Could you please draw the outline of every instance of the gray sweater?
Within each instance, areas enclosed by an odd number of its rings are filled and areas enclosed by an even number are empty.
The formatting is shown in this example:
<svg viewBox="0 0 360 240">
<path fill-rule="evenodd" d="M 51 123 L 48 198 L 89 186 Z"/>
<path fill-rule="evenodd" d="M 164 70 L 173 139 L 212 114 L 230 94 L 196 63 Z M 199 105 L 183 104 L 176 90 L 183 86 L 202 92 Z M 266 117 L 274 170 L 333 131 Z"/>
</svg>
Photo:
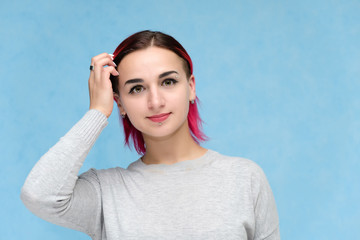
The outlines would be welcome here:
<svg viewBox="0 0 360 240">
<path fill-rule="evenodd" d="M 267 239 L 280 239 L 278 217 L 273 194 L 262 169 L 252 161 L 242 158 L 225 156 L 209 149 L 201 158 L 179 162 L 171 165 L 161 164 L 146 165 L 140 159 L 130 164 L 126 170 L 119 167 L 102 170 L 91 169 L 78 177 L 78 173 L 87 154 L 103 129 L 107 124 L 107 118 L 100 111 L 90 110 L 84 116 L 70 131 L 39 160 L 30 173 L 22 189 L 21 198 L 25 205 L 36 215 L 50 222 L 87 233 L 93 240 L 162 239 Z"/>
</svg>

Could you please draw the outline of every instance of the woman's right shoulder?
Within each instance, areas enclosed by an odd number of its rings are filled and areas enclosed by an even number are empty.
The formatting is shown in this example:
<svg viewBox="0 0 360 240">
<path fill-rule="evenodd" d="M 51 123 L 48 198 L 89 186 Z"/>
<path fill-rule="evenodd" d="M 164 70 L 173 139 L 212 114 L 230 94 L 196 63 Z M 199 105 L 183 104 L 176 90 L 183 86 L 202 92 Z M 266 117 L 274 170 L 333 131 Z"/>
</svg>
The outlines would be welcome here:
<svg viewBox="0 0 360 240">
<path fill-rule="evenodd" d="M 99 169 L 91 168 L 87 171 L 83 173 L 79 176 L 79 179 L 85 180 L 94 183 L 98 184 L 106 182 L 109 183 L 115 180 L 119 181 L 118 180 L 130 174 L 128 170 L 121 167 L 113 167 L 115 168 Z"/>
</svg>

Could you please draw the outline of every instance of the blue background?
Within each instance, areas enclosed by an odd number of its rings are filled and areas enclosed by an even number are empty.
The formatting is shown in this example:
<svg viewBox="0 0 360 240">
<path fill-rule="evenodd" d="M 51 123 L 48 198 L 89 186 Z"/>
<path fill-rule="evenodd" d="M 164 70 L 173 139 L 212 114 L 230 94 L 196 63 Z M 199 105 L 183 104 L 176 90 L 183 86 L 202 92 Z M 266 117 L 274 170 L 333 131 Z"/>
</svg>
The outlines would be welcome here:
<svg viewBox="0 0 360 240">
<path fill-rule="evenodd" d="M 202 102 L 201 114 L 206 123 L 203 128 L 211 139 L 204 146 L 228 155 L 240 156 L 252 159 L 263 168 L 272 187 L 278 206 L 282 239 L 359 239 L 360 207 L 360 147 L 360 96 L 360 1 L 346 1 L 180 1 L 51 1 L 47 0 L 25 1 L 2 2 L 0 28 L 0 107 L 1 205 L 0 233 L 3 239 L 91 239 L 84 234 L 48 223 L 31 214 L 23 205 L 19 197 L 21 186 L 32 167 L 41 156 L 83 116 L 89 105 L 87 83 L 91 56 L 104 52 L 112 52 L 123 39 L 133 33 L 144 29 L 159 30 L 172 35 L 182 43 L 192 57 L 197 85 L 197 93 Z M 91 167 L 102 168 L 127 165 L 139 157 L 136 153 L 123 147 L 123 137 L 116 110 L 109 119 L 109 124 L 99 138 L 84 164 L 82 172 Z"/>
</svg>

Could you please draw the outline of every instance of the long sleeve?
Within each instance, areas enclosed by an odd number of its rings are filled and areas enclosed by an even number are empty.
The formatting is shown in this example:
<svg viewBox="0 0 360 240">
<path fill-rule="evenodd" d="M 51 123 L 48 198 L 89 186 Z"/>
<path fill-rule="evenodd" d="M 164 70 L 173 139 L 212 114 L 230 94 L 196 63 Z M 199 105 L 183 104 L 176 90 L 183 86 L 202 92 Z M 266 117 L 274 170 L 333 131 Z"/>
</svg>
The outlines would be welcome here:
<svg viewBox="0 0 360 240">
<path fill-rule="evenodd" d="M 87 155 L 97 138 L 108 123 L 106 116 L 96 110 L 89 110 L 80 121 L 76 123 L 66 135 L 59 140 L 47 153 L 43 155 L 30 172 L 21 191 L 21 198 L 28 209 L 38 216 L 50 222 L 84 232 L 94 238 L 95 233 L 102 230 L 97 229 L 101 220 L 101 197 L 97 177 L 95 171 L 90 171 L 78 178 L 78 173 Z"/>
<path fill-rule="evenodd" d="M 260 167 L 257 167 L 257 171 L 254 171 L 252 175 L 252 191 L 254 200 L 255 228 L 255 240 L 280 240 L 279 224 L 279 220 L 275 200 L 271 188 L 263 171 Z"/>
</svg>

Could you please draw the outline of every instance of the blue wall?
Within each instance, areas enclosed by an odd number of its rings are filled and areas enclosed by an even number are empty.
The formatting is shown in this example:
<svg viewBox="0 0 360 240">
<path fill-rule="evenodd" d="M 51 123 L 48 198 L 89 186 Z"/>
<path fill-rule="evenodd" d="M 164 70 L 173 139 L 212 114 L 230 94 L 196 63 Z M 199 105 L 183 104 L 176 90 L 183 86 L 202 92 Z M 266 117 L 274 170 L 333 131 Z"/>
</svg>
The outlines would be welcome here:
<svg viewBox="0 0 360 240">
<path fill-rule="evenodd" d="M 2 239 L 90 239 L 85 234 L 53 225 L 33 216 L 19 200 L 20 188 L 33 165 L 87 111 L 89 102 L 87 84 L 90 58 L 102 52 L 112 52 L 122 39 L 135 32 L 144 29 L 159 30 L 171 34 L 181 42 L 193 58 L 198 97 L 202 100 L 201 113 L 205 123 L 205 132 L 212 138 L 204 146 L 226 154 L 250 158 L 262 166 L 270 182 L 277 202 L 280 219 L 282 239 L 354 239 L 359 236 L 360 203 L 360 120 L 360 1 L 350 1 L 183 1 L 82 1 L 17 0 L 2 2 L 0 28 L 0 113 L 1 189 L 2 193 L 0 226 Z M 123 147 L 123 136 L 115 110 L 110 121 L 87 158 L 82 171 L 91 167 L 102 168 L 127 165 L 139 157 L 133 152 Z"/>
</svg>

